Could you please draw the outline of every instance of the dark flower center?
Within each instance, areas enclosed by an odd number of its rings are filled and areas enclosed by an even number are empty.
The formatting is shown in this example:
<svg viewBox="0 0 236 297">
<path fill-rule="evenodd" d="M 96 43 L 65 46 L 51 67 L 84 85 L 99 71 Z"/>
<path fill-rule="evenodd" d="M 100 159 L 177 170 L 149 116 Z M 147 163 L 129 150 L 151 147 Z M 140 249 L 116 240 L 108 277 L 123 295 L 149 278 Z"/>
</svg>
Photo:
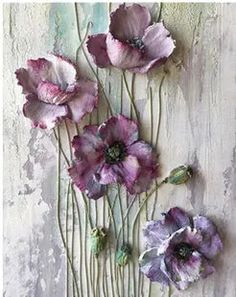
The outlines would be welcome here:
<svg viewBox="0 0 236 297">
<path fill-rule="evenodd" d="M 174 250 L 174 255 L 175 253 L 176 258 L 179 258 L 178 259 L 187 261 L 190 257 L 192 255 L 193 249 L 191 245 L 187 243 L 181 243 L 177 245 Z"/>
<path fill-rule="evenodd" d="M 135 48 L 140 49 L 138 50 L 143 50 L 144 48 L 144 44 L 141 38 L 139 37 L 133 37 L 133 38 L 127 41 L 128 44 Z"/>
<path fill-rule="evenodd" d="M 126 155 L 126 149 L 124 144 L 120 142 L 115 142 L 115 143 L 108 147 L 105 151 L 105 157 L 106 163 L 110 164 L 114 164 L 123 161 Z"/>
</svg>

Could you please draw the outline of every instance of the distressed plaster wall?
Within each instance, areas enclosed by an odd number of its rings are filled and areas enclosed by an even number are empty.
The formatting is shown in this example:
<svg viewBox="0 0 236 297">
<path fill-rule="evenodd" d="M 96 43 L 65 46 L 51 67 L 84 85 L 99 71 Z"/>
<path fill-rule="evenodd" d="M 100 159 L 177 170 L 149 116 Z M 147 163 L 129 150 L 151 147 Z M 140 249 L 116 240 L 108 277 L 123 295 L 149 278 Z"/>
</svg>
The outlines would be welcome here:
<svg viewBox="0 0 236 297">
<path fill-rule="evenodd" d="M 214 261 L 217 272 L 207 279 L 198 282 L 185 292 L 172 291 L 173 296 L 181 296 L 232 297 L 236 296 L 236 251 L 235 247 L 236 237 L 236 143 L 235 139 L 236 115 L 235 103 L 236 85 L 236 4 L 222 4 L 164 3 L 161 15 L 176 41 L 177 48 L 166 66 L 167 74 L 162 87 L 162 107 L 160 133 L 157 150 L 160 155 L 161 173 L 163 178 L 171 168 L 183 163 L 193 164 L 196 174 L 190 183 L 177 187 L 171 186 L 160 188 L 157 199 L 153 194 L 142 214 L 136 229 L 136 242 L 140 243 L 140 252 L 142 248 L 141 224 L 150 217 L 155 203 L 154 218 L 159 218 L 161 213 L 176 204 L 194 214 L 199 213 L 209 216 L 216 222 L 224 242 L 224 252 Z M 27 58 L 36 58 L 52 51 L 66 55 L 74 60 L 79 43 L 74 3 L 60 4 L 32 4 L 4 4 L 4 88 L 3 92 L 4 120 L 4 297 L 13 297 L 72 296 L 73 292 L 70 269 L 67 276 L 67 267 L 65 254 L 59 234 L 56 216 L 56 172 L 57 146 L 52 132 L 31 128 L 28 120 L 24 118 L 22 112 L 23 96 L 14 76 L 15 69 L 24 66 Z M 135 103 L 140 113 L 141 126 L 141 134 L 146 141 L 154 140 L 159 114 L 159 85 L 164 72 L 163 67 L 144 76 L 135 76 Z M 87 285 L 85 275 L 85 266 L 94 264 L 89 255 L 87 244 L 89 228 L 86 224 L 85 210 L 81 195 L 77 191 L 77 197 L 80 213 L 75 216 L 75 243 L 74 262 L 78 275 L 81 296 L 93 296 L 93 290 Z M 77 5 L 81 32 L 83 37 L 88 21 L 94 21 L 90 33 L 106 32 L 108 25 L 108 3 L 84 3 Z M 137 263 L 125 272 L 125 288 L 121 296 L 149 296 L 167 296 L 169 290 L 162 290 L 158 284 L 153 284 L 149 292 L 149 282 L 138 274 Z M 121 73 L 115 69 L 98 71 L 115 113 L 121 110 Z M 98 281 L 93 280 L 98 287 L 97 296 L 113 296 L 109 268 L 109 251 L 104 256 L 107 262 L 100 261 L 100 273 L 94 267 Z M 93 225 L 106 223 L 108 211 L 105 201 L 100 200 L 96 203 L 89 203 Z M 85 119 L 81 126 L 89 122 L 100 122 L 107 117 L 106 101 L 102 98 L 97 112 Z M 79 58 L 79 69 L 82 74 L 95 79 L 81 51 Z M 153 88 L 154 128 L 151 133 L 149 85 Z M 122 110 L 124 114 L 130 115 L 130 107 L 126 90 L 124 88 Z M 66 185 L 62 190 L 62 222 L 65 229 L 66 193 Z M 69 204 L 69 242 L 71 238 L 73 218 L 71 210 L 74 204 L 72 199 Z M 64 124 L 60 128 L 65 150 L 69 154 Z M 148 4 L 154 18 L 158 14 L 159 4 Z M 66 166 L 63 162 L 62 184 L 67 184 Z M 130 221 L 138 207 L 138 200 L 130 214 Z M 133 277 L 137 280 L 137 291 L 133 290 Z M 69 124 L 71 136 L 75 133 L 74 125 Z M 108 278 L 108 286 L 104 289 L 104 280 Z M 120 220 L 117 206 L 116 220 Z M 123 210 L 128 206 L 123 199 Z M 139 252 L 136 248 L 134 255 L 138 256 Z M 110 244 L 112 253 L 115 248 Z M 114 9 L 118 4 L 111 4 Z"/>
</svg>

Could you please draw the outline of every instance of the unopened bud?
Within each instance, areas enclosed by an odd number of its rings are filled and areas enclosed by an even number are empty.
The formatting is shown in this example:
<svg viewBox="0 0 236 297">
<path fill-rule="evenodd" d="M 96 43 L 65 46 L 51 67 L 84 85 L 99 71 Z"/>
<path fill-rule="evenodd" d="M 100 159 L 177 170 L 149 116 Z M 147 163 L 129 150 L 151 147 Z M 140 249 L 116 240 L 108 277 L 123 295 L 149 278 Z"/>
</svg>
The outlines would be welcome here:
<svg viewBox="0 0 236 297">
<path fill-rule="evenodd" d="M 188 181 L 192 176 L 192 170 L 190 166 L 188 166 L 182 165 L 174 169 L 170 172 L 169 176 L 166 180 L 166 182 L 172 184 L 177 185 L 182 184 Z"/>
<path fill-rule="evenodd" d="M 128 244 L 124 244 L 116 253 L 116 262 L 118 265 L 123 267 L 123 266 L 127 265 L 128 262 L 131 255 L 131 249 L 129 245 Z"/>
<path fill-rule="evenodd" d="M 97 258 L 99 254 L 104 248 L 106 244 L 107 235 L 105 232 L 104 228 L 100 228 L 96 227 L 92 229 L 90 237 L 90 247 L 92 252 L 95 256 Z"/>
</svg>

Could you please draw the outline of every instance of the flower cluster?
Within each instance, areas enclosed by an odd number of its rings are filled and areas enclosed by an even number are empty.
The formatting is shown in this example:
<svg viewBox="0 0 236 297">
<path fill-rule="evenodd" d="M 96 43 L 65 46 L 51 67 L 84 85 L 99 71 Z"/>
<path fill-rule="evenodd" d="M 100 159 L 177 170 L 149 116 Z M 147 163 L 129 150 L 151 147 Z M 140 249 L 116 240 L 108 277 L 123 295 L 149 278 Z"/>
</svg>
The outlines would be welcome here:
<svg viewBox="0 0 236 297">
<path fill-rule="evenodd" d="M 69 169 L 69 173 L 74 183 L 79 187 L 81 191 L 85 191 L 88 197 L 93 199 L 97 199 L 104 195 L 105 191 L 105 185 L 113 183 L 119 183 L 125 185 L 130 194 L 136 194 L 148 190 L 153 179 L 157 177 L 158 173 L 158 169 L 157 158 L 150 145 L 145 142 L 138 139 L 138 128 L 136 123 L 122 115 L 118 115 L 110 118 L 105 122 L 99 126 L 93 125 L 85 126 L 83 135 L 74 137 L 72 144 L 74 150 L 75 160 L 73 166 Z"/>
<path fill-rule="evenodd" d="M 87 47 L 96 65 L 102 68 L 112 65 L 118 68 L 125 69 L 134 72 L 141 73 L 145 73 L 155 66 L 161 66 L 172 53 L 175 47 L 174 40 L 171 38 L 170 33 L 164 26 L 163 22 L 151 24 L 151 15 L 147 8 L 138 4 L 134 4 L 128 7 L 122 3 L 116 11 L 111 14 L 110 21 L 109 32 L 106 34 L 98 34 L 90 36 L 87 42 Z"/>
<path fill-rule="evenodd" d="M 173 283 L 178 289 L 183 290 L 187 288 L 191 283 L 199 279 L 200 277 L 205 278 L 215 271 L 211 261 L 223 248 L 221 240 L 219 236 L 215 225 L 207 217 L 197 215 L 192 218 L 187 215 L 184 211 L 177 207 L 170 209 L 164 216 L 163 220 L 152 221 L 148 221 L 143 231 L 148 250 L 142 253 L 139 260 L 141 270 L 150 280 L 166 284 Z"/>
<path fill-rule="evenodd" d="M 130 195 L 137 195 L 150 189 L 152 181 L 158 177 L 159 167 L 156 154 L 148 143 L 139 139 L 137 123 L 120 114 L 108 118 L 103 124 L 85 126 L 82 135 L 73 137 L 74 160 L 68 171 L 73 183 L 90 198 L 95 200 L 105 195 L 107 185 L 117 183 L 124 185 Z M 178 289 L 183 290 L 201 277 L 205 278 L 215 270 L 211 261 L 222 249 L 222 243 L 215 226 L 209 219 L 203 216 L 190 217 L 181 209 L 177 207 L 169 209 L 162 220 L 147 222 L 144 231 L 144 238 L 148 249 L 142 253 L 139 260 L 141 270 L 150 280 L 166 284 L 173 283 Z M 83 78 L 78 78 L 76 66 L 68 59 L 58 55 L 51 54 L 46 57 L 27 61 L 27 69 L 23 68 L 17 69 L 15 73 L 19 84 L 23 89 L 26 100 L 23 107 L 23 114 L 32 121 L 33 127 L 52 128 L 63 119 L 69 119 L 77 123 L 87 114 L 92 112 L 98 103 L 98 90 L 97 83 Z M 110 15 L 109 33 L 89 36 L 87 42 L 87 48 L 97 66 L 102 68 L 111 66 L 137 73 L 146 73 L 151 69 L 164 63 L 172 53 L 175 47 L 175 42 L 162 22 L 151 24 L 151 15 L 147 8 L 137 4 L 127 6 L 123 4 Z M 191 167 L 182 165 L 172 170 L 169 176 L 162 181 L 159 185 L 166 183 L 177 185 L 187 182 L 192 175 Z M 107 235 L 104 228 L 96 227 L 91 231 L 90 242 L 91 251 L 97 258 L 106 245 Z M 116 263 L 122 267 L 126 265 L 130 259 L 132 250 L 128 243 L 116 251 Z M 151 195 L 155 190 L 150 191 Z"/>
</svg>

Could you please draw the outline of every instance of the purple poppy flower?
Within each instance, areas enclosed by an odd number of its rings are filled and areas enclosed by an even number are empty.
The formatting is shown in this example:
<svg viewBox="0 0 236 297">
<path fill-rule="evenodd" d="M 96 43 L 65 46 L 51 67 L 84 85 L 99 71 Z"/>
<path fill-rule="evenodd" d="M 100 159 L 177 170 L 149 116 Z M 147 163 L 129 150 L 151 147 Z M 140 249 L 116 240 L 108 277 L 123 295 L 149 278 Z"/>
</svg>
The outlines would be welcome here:
<svg viewBox="0 0 236 297">
<path fill-rule="evenodd" d="M 213 258 L 222 250 L 223 246 L 215 225 L 207 218 L 203 216 L 196 216 L 191 218 L 183 211 L 177 207 L 171 209 L 164 215 L 164 219 L 155 221 L 148 221 L 143 231 L 146 243 L 148 249 L 141 254 L 139 261 L 141 270 L 150 280 L 166 284 L 173 283 L 178 289 L 183 290 L 187 288 L 191 283 L 197 280 L 201 277 L 205 278 L 215 270 L 210 261 Z"/>
<path fill-rule="evenodd" d="M 158 169 L 157 158 L 150 145 L 142 141 L 138 140 L 138 128 L 136 123 L 122 115 L 117 115 L 110 118 L 105 122 L 99 126 L 93 125 L 85 126 L 83 135 L 79 136 L 75 136 L 72 142 L 76 159 L 73 165 L 69 170 L 69 174 L 74 182 L 81 191 L 85 191 L 90 199 L 97 199 L 104 195 L 105 191 L 105 186 L 112 183 L 116 183 L 124 184 L 130 194 L 136 194 L 148 190 L 153 179 L 157 177 L 158 173 Z"/>
<path fill-rule="evenodd" d="M 171 37 L 169 31 L 164 27 L 163 22 L 151 24 L 151 17 L 147 8 L 138 4 L 134 4 L 128 7 L 124 4 L 121 4 L 117 10 L 111 13 L 109 31 L 107 34 L 97 34 L 88 37 L 87 46 L 89 52 L 92 56 L 94 61 L 97 66 L 103 68 L 112 65 L 116 67 L 138 73 L 145 73 L 155 66 L 161 65 L 172 53 L 175 47 L 174 41 Z"/>
<path fill-rule="evenodd" d="M 84 115 L 92 111 L 97 104 L 98 98 L 97 84 L 89 80 L 81 79 L 77 80 L 77 73 L 75 65 L 67 59 L 61 56 L 51 54 L 46 58 L 40 58 L 36 60 L 27 60 L 27 69 L 23 68 L 18 69 L 15 73 L 18 81 L 18 84 L 22 86 L 26 99 L 27 100 L 23 107 L 23 112 L 26 117 L 31 119 L 33 127 L 48 128 L 52 128 L 63 118 L 68 118 L 78 123 L 82 119 Z"/>
</svg>

